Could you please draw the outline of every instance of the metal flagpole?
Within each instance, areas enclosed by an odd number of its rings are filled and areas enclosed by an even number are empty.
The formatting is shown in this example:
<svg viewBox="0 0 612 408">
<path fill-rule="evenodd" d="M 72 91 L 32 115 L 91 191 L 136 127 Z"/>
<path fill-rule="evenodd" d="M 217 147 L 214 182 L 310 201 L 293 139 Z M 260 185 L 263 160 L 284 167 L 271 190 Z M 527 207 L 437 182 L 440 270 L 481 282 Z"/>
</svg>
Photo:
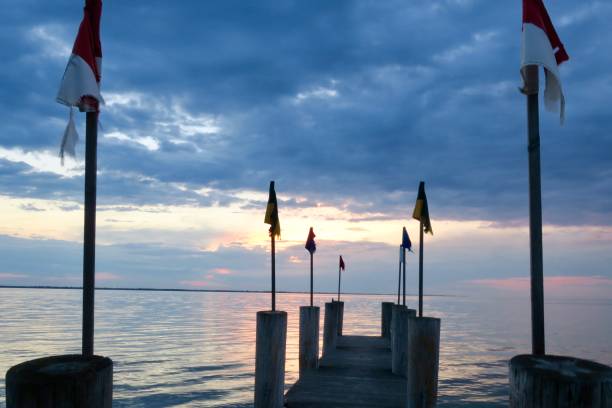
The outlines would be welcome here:
<svg viewBox="0 0 612 408">
<path fill-rule="evenodd" d="M 400 302 L 401 284 L 402 271 L 401 268 L 402 264 L 401 251 L 401 244 L 400 247 L 400 252 L 398 270 L 398 288 L 397 303 L 399 306 Z"/>
<path fill-rule="evenodd" d="M 271 299 L 272 305 L 272 311 L 275 311 L 275 256 L 275 236 L 273 231 L 272 230 L 271 237 L 271 289 L 272 301 Z"/>
<path fill-rule="evenodd" d="M 423 235 L 423 222 L 421 216 L 420 225 L 420 236 L 419 234 L 420 239 L 419 252 L 419 317 L 423 317 L 423 246 L 424 242 Z"/>
<path fill-rule="evenodd" d="M 310 305 L 312 308 L 313 304 L 313 254 L 314 253 L 310 252 Z"/>
<path fill-rule="evenodd" d="M 98 111 L 86 112 L 86 137 L 85 172 L 85 183 L 84 200 L 85 204 L 84 215 L 84 242 L 83 265 L 83 294 L 82 339 L 82 354 L 85 356 L 93 356 L 94 352 L 94 306 L 95 284 L 95 242 L 96 222 L 97 146 L 97 135 Z"/>
<path fill-rule="evenodd" d="M 339 272 L 338 289 L 338 302 L 340 302 L 340 292 L 341 276 L 341 268 L 339 265 Z"/>
<path fill-rule="evenodd" d="M 536 355 L 544 355 L 545 351 L 543 265 L 542 220 L 541 189 L 540 158 L 539 111 L 538 99 L 539 79 L 538 66 L 525 66 L 525 86 L 524 91 L 527 97 L 528 145 L 529 167 L 529 199 L 530 221 L 530 259 L 531 281 L 531 306 L 532 328 L 532 353 Z"/>
<path fill-rule="evenodd" d="M 406 303 L 406 250 L 403 246 L 402 248 L 402 252 L 403 268 L 403 304 L 405 307 Z"/>
</svg>

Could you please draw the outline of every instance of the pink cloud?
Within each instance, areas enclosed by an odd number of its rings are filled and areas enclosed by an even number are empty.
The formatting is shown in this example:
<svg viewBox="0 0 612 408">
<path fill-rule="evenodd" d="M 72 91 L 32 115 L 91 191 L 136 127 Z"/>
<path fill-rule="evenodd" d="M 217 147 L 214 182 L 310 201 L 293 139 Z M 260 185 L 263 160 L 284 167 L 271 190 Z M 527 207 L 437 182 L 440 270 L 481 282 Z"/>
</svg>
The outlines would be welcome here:
<svg viewBox="0 0 612 408">
<path fill-rule="evenodd" d="M 292 263 L 297 264 L 302 263 L 302 261 L 299 257 L 295 256 L 290 256 L 289 258 L 289 262 Z"/>
<path fill-rule="evenodd" d="M 556 295 L 567 297 L 585 296 L 592 297 L 603 297 L 608 298 L 612 297 L 612 278 L 601 276 L 549 276 L 544 278 L 544 287 L 547 294 Z M 529 293 L 530 287 L 530 278 L 526 277 L 513 277 L 515 278 L 492 279 L 484 279 L 468 281 L 469 284 L 504 291 Z"/>
<path fill-rule="evenodd" d="M 210 282 L 208 281 L 179 281 L 179 284 L 184 286 L 195 287 L 205 287 L 210 285 Z"/>
<path fill-rule="evenodd" d="M 222 275 L 229 275 L 233 272 L 230 269 L 226 268 L 214 268 L 212 271 L 217 274 Z"/>
<path fill-rule="evenodd" d="M 99 272 L 101 273 L 96 273 L 96 280 L 101 281 L 105 281 L 120 280 L 121 276 L 112 273 L 104 272 Z"/>
<path fill-rule="evenodd" d="M 0 279 L 13 279 L 26 278 L 29 276 L 24 274 L 8 273 L 0 273 Z"/>
<path fill-rule="evenodd" d="M 550 276 L 544 278 L 544 283 L 547 288 L 583 287 L 598 287 L 602 285 L 607 285 L 612 286 L 612 279 L 600 276 Z M 472 284 L 499 289 L 524 290 L 530 288 L 530 278 L 526 277 L 513 277 L 515 278 L 492 279 L 484 279 L 468 281 Z"/>
</svg>

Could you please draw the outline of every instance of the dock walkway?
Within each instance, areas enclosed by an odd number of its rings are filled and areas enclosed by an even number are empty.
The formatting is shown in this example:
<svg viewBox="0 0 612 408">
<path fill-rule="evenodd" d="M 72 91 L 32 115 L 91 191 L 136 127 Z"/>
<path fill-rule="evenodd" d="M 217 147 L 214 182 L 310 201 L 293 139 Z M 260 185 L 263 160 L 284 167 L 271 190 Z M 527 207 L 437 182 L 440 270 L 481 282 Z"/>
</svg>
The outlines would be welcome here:
<svg viewBox="0 0 612 408">
<path fill-rule="evenodd" d="M 387 340 L 377 336 L 339 336 L 336 349 L 328 353 L 319 360 L 319 369 L 307 371 L 301 374 L 300 378 L 285 395 L 285 406 L 298 408 L 333 407 L 404 407 L 406 403 L 407 386 L 406 378 L 391 373 L 391 352 Z"/>
</svg>

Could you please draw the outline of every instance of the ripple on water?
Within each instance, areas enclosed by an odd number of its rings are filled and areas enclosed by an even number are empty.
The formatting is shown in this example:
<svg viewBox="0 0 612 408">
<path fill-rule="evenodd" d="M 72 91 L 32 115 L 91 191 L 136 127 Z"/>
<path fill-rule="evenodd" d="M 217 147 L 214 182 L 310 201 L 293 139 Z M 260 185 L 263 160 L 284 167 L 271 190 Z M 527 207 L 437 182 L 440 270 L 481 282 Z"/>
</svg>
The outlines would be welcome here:
<svg viewBox="0 0 612 408">
<path fill-rule="evenodd" d="M 118 407 L 251 407 L 254 381 L 254 366 L 256 311 L 269 309 L 269 295 L 252 293 L 154 292 L 141 291 L 98 291 L 96 295 L 96 353 L 109 356 L 114 360 L 114 405 Z M 507 407 L 507 361 L 512 356 L 530 349 L 529 316 L 525 303 L 436 297 L 424 299 L 427 315 L 442 317 L 440 358 L 439 407 Z M 23 361 L 47 355 L 80 352 L 81 292 L 77 290 L 0 289 L 0 340 L 0 372 L 4 373 L 11 366 Z M 559 334 L 548 339 L 550 352 L 571 353 L 579 351 L 580 356 L 611 364 L 612 350 L 608 340 L 612 337 L 612 304 L 585 302 L 575 304 L 557 302 L 547 307 L 547 322 L 550 332 Z M 345 334 L 380 335 L 380 301 L 393 301 L 393 296 L 345 295 Z M 298 378 L 298 355 L 299 306 L 308 303 L 308 294 L 278 294 L 278 308 L 288 312 L 286 379 L 287 388 Z M 331 295 L 315 295 L 315 303 L 324 310 L 323 302 L 330 300 Z M 0 407 L 4 407 L 4 374 L 0 378 Z M 588 312 L 592 319 L 582 319 L 574 326 L 572 317 Z M 414 307 L 417 298 L 409 297 L 406 301 Z M 589 339 L 584 339 L 583 332 L 589 332 Z"/>
</svg>

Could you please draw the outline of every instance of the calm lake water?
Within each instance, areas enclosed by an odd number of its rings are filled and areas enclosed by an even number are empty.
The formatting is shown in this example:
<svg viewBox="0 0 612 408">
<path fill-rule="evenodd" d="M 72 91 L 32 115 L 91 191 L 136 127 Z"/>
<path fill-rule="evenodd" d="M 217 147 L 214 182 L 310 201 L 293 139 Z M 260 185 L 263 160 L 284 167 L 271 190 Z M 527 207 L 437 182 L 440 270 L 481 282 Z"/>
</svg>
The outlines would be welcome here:
<svg viewBox="0 0 612 408">
<path fill-rule="evenodd" d="M 114 359 L 114 407 L 249 407 L 252 403 L 254 380 L 255 324 L 256 311 L 269 309 L 269 294 L 127 291 L 98 291 L 96 295 L 96 353 Z M 425 313 L 442 319 L 439 394 L 439 407 L 507 407 L 507 362 L 512 356 L 530 351 L 529 305 L 527 300 L 496 299 L 483 300 L 449 297 L 425 298 Z M 81 290 L 24 289 L 0 289 L 0 408 L 5 406 L 4 374 L 9 367 L 23 361 L 48 355 L 80 352 L 81 306 Z M 552 354 L 566 354 L 612 364 L 612 301 L 576 301 L 547 301 L 547 351 Z M 377 335 L 380 330 L 380 301 L 394 301 L 394 296 L 346 295 L 345 300 L 345 334 Z M 308 303 L 308 295 L 280 294 L 277 298 L 278 308 L 288 312 L 286 382 L 288 386 L 296 380 L 298 372 L 298 306 Z M 319 295 L 314 298 L 320 307 L 331 295 Z M 410 305 L 416 305 L 416 298 L 409 298 Z"/>
</svg>

